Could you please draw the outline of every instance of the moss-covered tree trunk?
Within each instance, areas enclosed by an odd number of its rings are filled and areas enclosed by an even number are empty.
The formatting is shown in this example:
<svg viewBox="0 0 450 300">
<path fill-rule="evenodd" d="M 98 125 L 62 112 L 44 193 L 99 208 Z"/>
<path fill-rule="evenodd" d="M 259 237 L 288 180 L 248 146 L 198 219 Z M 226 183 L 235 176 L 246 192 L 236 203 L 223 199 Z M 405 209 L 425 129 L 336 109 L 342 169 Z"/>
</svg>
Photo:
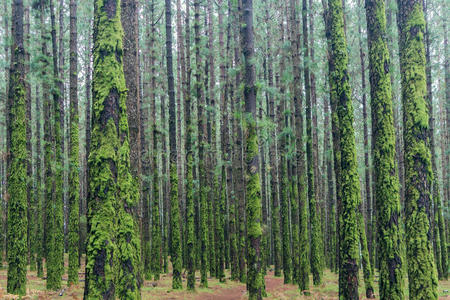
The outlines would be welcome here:
<svg viewBox="0 0 450 300">
<path fill-rule="evenodd" d="M 63 220 L 63 157 L 62 150 L 63 104 L 60 97 L 59 82 L 58 57 L 57 50 L 55 15 L 54 0 L 49 1 L 50 7 L 51 31 L 53 71 L 53 84 L 52 93 L 53 103 L 52 110 L 53 108 L 52 154 L 53 172 L 52 193 L 47 206 L 47 254 L 46 258 L 47 266 L 47 276 L 46 287 L 50 290 L 56 290 L 61 288 L 61 282 L 64 271 L 63 259 L 64 245 Z"/>
<path fill-rule="evenodd" d="M 26 291 L 27 253 L 27 182 L 26 178 L 27 170 L 26 125 L 25 73 L 24 58 L 25 54 L 24 41 L 23 21 L 24 11 L 23 1 L 19 0 L 14 0 L 12 4 L 12 29 L 11 62 L 10 66 L 7 108 L 8 115 L 7 120 L 7 145 L 9 152 L 7 174 L 7 192 L 9 197 L 8 204 L 8 225 L 7 240 L 9 244 L 7 260 L 8 262 L 7 285 L 7 292 L 13 294 L 24 295 Z"/>
<path fill-rule="evenodd" d="M 162 241 L 160 223 L 160 184 L 158 160 L 158 133 L 156 123 L 156 95 L 155 91 L 156 87 L 156 48 L 155 44 L 156 40 L 155 8 L 155 1 L 153 0 L 149 3 L 150 15 L 150 23 L 151 23 L 149 44 L 150 54 L 149 60 L 150 68 L 150 83 L 149 98 L 150 104 L 150 118 L 151 116 L 150 126 L 152 143 L 151 158 L 151 170 L 152 191 L 150 208 L 151 206 L 151 238 L 150 261 L 150 272 L 153 276 L 154 280 L 158 280 L 161 272 L 162 252 Z"/>
<path fill-rule="evenodd" d="M 172 49 L 171 0 L 165 0 L 166 34 L 166 57 L 167 77 L 169 101 L 169 134 L 170 158 L 169 162 L 170 182 L 170 209 L 171 247 L 171 259 L 173 270 L 172 289 L 178 289 L 182 288 L 181 276 L 182 260 L 180 222 L 180 215 L 178 193 L 177 151 L 176 144 L 176 117 L 175 90 L 174 83 Z"/>
<path fill-rule="evenodd" d="M 208 286 L 207 278 L 208 264 L 209 239 L 208 234 L 208 226 L 207 181 L 206 166 L 207 154 L 206 156 L 207 145 L 206 108 L 204 84 L 202 74 L 203 64 L 200 50 L 203 45 L 200 35 L 200 1 L 196 0 L 194 3 L 194 15 L 195 53 L 196 72 L 195 75 L 195 95 L 197 99 L 198 145 L 198 161 L 199 183 L 199 220 L 200 224 L 199 232 L 200 236 L 199 255 L 200 261 L 201 283 L 202 288 Z"/>
<path fill-rule="evenodd" d="M 432 170 L 433 174 L 432 189 L 433 209 L 431 221 L 433 240 L 433 244 L 434 256 L 438 275 L 438 279 L 443 279 L 448 277 L 448 261 L 446 239 L 445 234 L 441 235 L 441 231 L 445 232 L 445 225 L 443 221 L 441 197 L 440 196 L 439 180 L 436 163 L 437 159 L 436 150 L 436 143 L 434 133 L 435 124 L 434 120 L 433 111 L 432 75 L 432 70 L 430 54 L 430 35 L 428 23 L 428 1 L 423 0 L 424 10 L 424 15 L 426 23 L 425 30 L 425 47 L 426 69 L 427 101 L 429 112 L 429 129 L 431 158 Z M 442 231 L 440 226 L 444 226 Z"/>
<path fill-rule="evenodd" d="M 306 0 L 302 0 L 302 4 L 303 44 L 304 68 L 304 73 L 306 104 L 306 127 L 307 137 L 306 141 L 307 163 L 307 173 L 309 210 L 310 214 L 311 242 L 311 251 L 310 255 L 311 271 L 313 275 L 313 281 L 314 285 L 320 285 L 322 281 L 323 271 L 322 255 L 323 251 L 322 238 L 320 219 L 320 211 L 318 208 L 317 199 L 318 191 L 315 190 L 315 181 L 314 162 L 312 144 L 312 115 L 311 94 L 311 90 L 309 66 L 309 47 L 307 21 L 307 4 Z"/>
<path fill-rule="evenodd" d="M 190 63 L 190 6 L 188 2 L 186 2 L 185 31 L 186 29 L 186 80 L 184 83 L 184 100 L 185 120 L 186 140 L 185 145 L 186 165 L 185 169 L 186 185 L 186 209 L 185 216 L 186 220 L 185 233 L 185 241 L 186 269 L 188 273 L 187 278 L 187 290 L 195 290 L 195 242 L 194 207 L 194 177 L 193 170 L 194 166 L 193 131 L 193 125 L 191 113 L 192 104 L 191 104 L 190 81 L 191 72 Z"/>
<path fill-rule="evenodd" d="M 79 239 L 79 197 L 80 193 L 79 178 L 79 141 L 78 128 L 79 124 L 78 109 L 78 97 L 77 93 L 78 89 L 77 59 L 77 1 L 71 0 L 70 3 L 70 96 L 70 130 L 69 157 L 70 161 L 69 168 L 69 228 L 68 241 L 69 259 L 68 284 L 78 284 L 79 255 L 78 251 Z"/>
<path fill-rule="evenodd" d="M 360 199 L 359 177 L 357 171 L 355 140 L 353 124 L 353 110 L 349 80 L 347 44 L 344 29 L 344 22 L 342 0 L 328 0 L 327 35 L 330 52 L 329 61 L 329 73 L 330 97 L 333 114 L 336 132 L 334 137 L 339 136 L 339 150 L 335 158 L 337 164 L 340 169 L 336 175 L 340 180 L 339 184 L 338 199 L 340 198 L 340 204 L 338 201 L 338 211 L 340 218 L 338 226 L 339 233 L 339 261 L 340 265 L 339 272 L 339 299 L 358 299 L 358 267 L 359 249 L 358 210 Z M 338 141 L 333 138 L 334 143 Z"/>
<path fill-rule="evenodd" d="M 243 75 L 245 111 L 245 135 L 246 145 L 245 149 L 246 157 L 246 205 L 247 227 L 247 237 L 248 241 L 247 254 L 248 269 L 247 276 L 247 289 L 249 293 L 249 299 L 262 299 L 262 291 L 264 278 L 261 269 L 261 254 L 260 243 L 262 234 L 261 221 L 261 189 L 259 177 L 258 146 L 256 119 L 256 95 L 254 55 L 253 11 L 253 7 L 252 0 L 242 0 L 242 20 L 243 24 L 240 31 L 243 59 L 244 72 Z"/>
<path fill-rule="evenodd" d="M 405 187 L 406 244 L 407 250 L 409 289 L 410 299 L 437 299 L 437 279 L 434 261 L 432 245 L 429 235 L 430 225 L 428 217 L 431 207 L 431 186 L 433 178 L 429 142 L 429 113 L 426 98 L 425 56 L 424 39 L 425 22 L 421 0 L 398 0 L 399 12 L 398 18 L 400 59 L 404 129 L 403 133 L 405 156 Z"/>
<path fill-rule="evenodd" d="M 138 189 L 135 185 L 130 171 L 130 165 L 126 100 L 127 95 L 122 63 L 122 37 L 123 33 L 120 18 L 120 0 L 97 0 L 94 4 L 94 40 L 93 111 L 91 145 L 88 164 L 90 183 L 88 209 L 88 229 L 89 235 L 87 249 L 85 299 L 116 299 L 140 299 L 140 286 L 141 282 L 139 266 L 140 256 L 140 244 L 137 223 L 134 217 L 138 199 Z"/>
<path fill-rule="evenodd" d="M 277 147 L 277 140 L 276 136 L 277 132 L 277 128 L 275 125 L 270 131 L 271 142 L 269 146 L 270 181 L 270 193 L 271 215 L 271 228 L 273 249 L 272 252 L 272 261 L 274 265 L 274 276 L 281 276 L 281 250 L 280 227 L 279 194 L 278 190 L 279 186 L 278 181 L 278 170 Z M 272 38 L 271 29 L 268 21 L 266 28 L 267 55 L 268 83 L 268 87 L 274 89 L 273 76 L 273 66 L 271 38 Z M 272 92 L 268 92 L 268 113 L 272 123 L 276 124 L 276 111 L 275 98 Z M 269 3 L 266 3 L 266 18 L 269 19 L 269 11 L 268 7 Z"/>
</svg>

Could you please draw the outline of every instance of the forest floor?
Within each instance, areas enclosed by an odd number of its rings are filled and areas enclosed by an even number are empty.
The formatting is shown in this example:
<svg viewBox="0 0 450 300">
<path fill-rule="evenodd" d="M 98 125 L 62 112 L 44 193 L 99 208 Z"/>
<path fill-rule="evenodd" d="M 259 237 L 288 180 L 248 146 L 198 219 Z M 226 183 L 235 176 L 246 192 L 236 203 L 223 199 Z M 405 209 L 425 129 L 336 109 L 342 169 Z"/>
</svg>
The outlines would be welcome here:
<svg viewBox="0 0 450 300">
<path fill-rule="evenodd" d="M 185 290 L 171 290 L 171 274 L 162 274 L 160 281 L 145 281 L 142 288 L 142 300 L 200 300 L 244 300 L 248 298 L 246 292 L 245 284 L 229 280 L 229 273 L 227 273 L 227 281 L 221 284 L 216 278 L 208 278 L 208 288 L 200 288 L 200 275 L 198 271 L 196 274 L 197 287 L 195 292 L 189 292 Z M 338 299 L 338 275 L 327 270 L 324 273 L 324 277 L 323 284 L 319 286 L 313 286 L 311 277 L 310 290 L 310 296 L 300 295 L 296 285 L 288 284 L 284 286 L 282 277 L 274 277 L 273 272 L 270 270 L 265 278 L 266 282 L 267 299 L 293 300 L 294 299 L 312 299 L 316 300 L 329 299 Z M 80 270 L 79 277 L 80 281 L 78 285 L 73 286 L 69 288 L 64 286 L 62 290 L 57 292 L 50 292 L 45 289 L 45 279 L 38 278 L 35 271 L 29 271 L 27 275 L 27 295 L 21 298 L 24 299 L 51 300 L 56 299 L 67 300 L 71 299 L 78 300 L 83 300 L 84 276 L 84 264 Z M 18 297 L 6 293 L 6 288 L 7 272 L 6 268 L 0 268 L 0 299 L 18 299 Z M 439 299 L 450 299 L 450 280 L 439 282 Z M 366 299 L 364 296 L 364 285 L 361 272 L 360 277 L 360 299 Z M 183 274 L 183 284 L 185 289 L 186 282 L 186 278 Z M 377 289 L 378 277 L 376 274 L 375 279 L 375 285 Z M 63 286 L 67 280 L 67 274 L 63 279 Z"/>
</svg>

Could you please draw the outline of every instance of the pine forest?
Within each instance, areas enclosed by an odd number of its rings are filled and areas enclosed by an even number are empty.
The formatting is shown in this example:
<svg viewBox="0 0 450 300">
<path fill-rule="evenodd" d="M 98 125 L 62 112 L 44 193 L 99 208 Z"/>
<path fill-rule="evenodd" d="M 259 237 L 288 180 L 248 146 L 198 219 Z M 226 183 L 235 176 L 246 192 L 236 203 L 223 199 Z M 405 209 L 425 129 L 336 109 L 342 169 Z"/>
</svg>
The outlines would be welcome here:
<svg viewBox="0 0 450 300">
<path fill-rule="evenodd" d="M 195 300 L 330 299 L 434 300 L 450 298 L 450 52 L 448 42 L 449 0 L 0 0 L 0 299 L 144 300 L 148 299 Z"/>
</svg>

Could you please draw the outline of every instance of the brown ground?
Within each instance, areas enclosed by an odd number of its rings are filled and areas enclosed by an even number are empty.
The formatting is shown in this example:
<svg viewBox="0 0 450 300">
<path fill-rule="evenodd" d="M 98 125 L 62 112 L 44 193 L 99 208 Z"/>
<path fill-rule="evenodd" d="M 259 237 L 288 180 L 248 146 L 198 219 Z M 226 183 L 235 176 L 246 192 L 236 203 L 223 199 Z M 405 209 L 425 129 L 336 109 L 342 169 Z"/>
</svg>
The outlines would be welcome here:
<svg viewBox="0 0 450 300">
<path fill-rule="evenodd" d="M 246 289 L 245 284 L 228 280 L 224 283 L 220 283 L 218 280 L 211 278 L 208 279 L 209 288 L 199 288 L 200 278 L 198 272 L 197 275 L 197 286 L 195 292 L 189 292 L 184 289 L 175 291 L 171 289 L 171 274 L 162 274 L 160 281 L 145 281 L 142 288 L 142 299 L 145 300 L 210 300 L 243 300 L 247 299 Z M 272 271 L 269 271 L 265 278 L 266 282 L 267 299 L 293 300 L 294 299 L 316 299 L 320 300 L 331 299 L 338 299 L 337 275 L 327 270 L 325 270 L 323 284 L 316 287 L 312 285 L 312 279 L 310 285 L 310 296 L 305 296 L 300 294 L 296 286 L 291 284 L 283 285 L 283 277 L 274 277 Z M 82 300 L 83 296 L 84 278 L 84 265 L 80 270 L 79 277 L 80 281 L 78 285 L 69 288 L 64 285 L 68 277 L 63 277 L 63 290 L 56 292 L 49 292 L 45 290 L 45 280 L 37 277 L 36 272 L 32 271 L 28 272 L 27 295 L 21 298 L 26 299 L 51 300 L 55 299 L 67 300 L 71 299 L 76 300 Z M 6 294 L 6 288 L 7 270 L 3 267 L 0 271 L 0 299 L 18 299 L 18 297 L 12 295 Z M 439 299 L 446 299 L 450 300 L 450 281 L 441 281 L 439 284 Z M 364 285 L 361 279 L 360 287 L 361 299 L 364 299 Z M 183 277 L 183 284 L 186 285 L 186 279 Z M 377 283 L 377 276 L 375 276 L 375 283 Z"/>
</svg>

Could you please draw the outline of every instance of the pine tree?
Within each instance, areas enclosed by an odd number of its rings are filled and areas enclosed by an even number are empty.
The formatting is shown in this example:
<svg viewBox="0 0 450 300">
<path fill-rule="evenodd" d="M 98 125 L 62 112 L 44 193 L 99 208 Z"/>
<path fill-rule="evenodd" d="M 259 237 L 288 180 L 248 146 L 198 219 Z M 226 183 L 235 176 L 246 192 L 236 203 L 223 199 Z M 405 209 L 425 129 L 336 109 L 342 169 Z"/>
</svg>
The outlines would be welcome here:
<svg viewBox="0 0 450 300">
<path fill-rule="evenodd" d="M 248 264 L 247 281 L 247 287 L 249 294 L 249 299 L 262 299 L 262 283 L 264 279 L 261 270 L 261 254 L 260 243 L 262 234 L 261 221 L 261 188 L 259 178 L 258 145 L 258 141 L 256 127 L 256 101 L 255 68 L 253 59 L 254 55 L 253 11 L 253 5 L 252 0 L 242 0 L 242 19 L 244 26 L 242 26 L 240 31 L 244 64 L 244 75 L 243 79 L 244 85 L 245 116 L 246 158 L 246 197 L 247 235 L 249 246 L 247 250 L 247 260 Z"/>
<path fill-rule="evenodd" d="M 330 99 L 332 110 L 334 127 L 333 141 L 335 149 L 335 163 L 340 169 L 335 168 L 336 176 L 341 181 L 337 183 L 338 207 L 338 213 L 340 217 L 338 225 L 339 231 L 339 299 L 359 299 L 358 290 L 358 261 L 359 251 L 358 208 L 360 200 L 359 181 L 357 168 L 353 122 L 353 110 L 349 80 L 347 44 L 344 29 L 344 22 L 342 0 L 329 0 L 326 21 L 326 33 L 330 52 L 329 61 L 329 73 Z"/>
<path fill-rule="evenodd" d="M 59 86 L 59 77 L 56 32 L 54 0 L 50 0 L 51 38 L 52 44 L 53 78 L 52 94 L 53 102 L 52 111 L 53 109 L 52 148 L 52 160 L 54 172 L 53 171 L 52 193 L 48 199 L 47 208 L 47 254 L 46 258 L 47 266 L 47 276 L 46 287 L 50 290 L 57 290 L 61 288 L 61 282 L 64 271 L 63 258 L 64 247 L 63 220 L 63 147 L 62 142 L 63 112 L 63 104 L 61 100 Z"/>
<path fill-rule="evenodd" d="M 178 194 L 178 183 L 177 160 L 176 137 L 176 126 L 175 103 L 175 94 L 172 57 L 172 43 L 171 10 L 171 0 L 165 0 L 166 32 L 166 50 L 168 90 L 169 98 L 169 131 L 170 135 L 169 139 L 170 143 L 170 195 L 170 204 L 171 218 L 170 216 L 172 238 L 171 253 L 171 258 L 173 269 L 173 274 L 172 289 L 178 289 L 182 288 L 181 277 L 182 258 L 181 245 L 180 222 L 180 216 Z"/>
<path fill-rule="evenodd" d="M 393 114 L 393 105 L 391 95 L 391 77 L 389 69 L 389 55 L 386 38 L 386 18 L 384 1 L 374 0 L 366 0 L 366 11 L 368 34 L 371 97 L 373 137 L 373 157 L 375 176 L 375 190 L 377 205 L 378 236 L 387 238 L 378 239 L 378 257 L 380 273 L 380 299 L 404 299 L 403 284 L 404 275 L 402 270 L 404 261 L 401 253 L 402 241 L 401 234 L 399 185 L 395 160 L 395 132 Z"/>
<path fill-rule="evenodd" d="M 433 176 L 432 172 L 428 133 L 429 127 L 429 113 L 426 101 L 425 55 L 424 40 L 425 21 L 423 12 L 422 1 L 414 0 L 397 0 L 400 12 L 398 17 L 400 60 L 403 110 L 404 114 L 404 130 L 403 134 L 405 157 L 405 182 L 406 188 L 405 192 L 406 240 L 408 268 L 409 290 L 410 299 L 437 299 L 437 280 L 431 241 L 428 236 L 430 226 L 428 216 L 431 208 L 431 185 Z"/>
<path fill-rule="evenodd" d="M 85 299 L 93 299 L 101 297 L 105 299 L 113 299 L 117 296 L 122 299 L 140 299 L 140 277 L 137 263 L 140 259 L 140 243 L 137 234 L 137 227 L 133 214 L 138 198 L 137 188 L 133 184 L 130 166 L 127 117 L 126 108 L 126 87 L 122 63 L 122 37 L 123 33 L 120 20 L 120 4 L 118 0 L 106 3 L 101 0 L 96 0 L 94 7 L 94 62 L 93 85 L 93 120 L 89 162 L 90 194 L 88 206 L 89 210 L 88 220 L 89 236 L 87 251 Z"/>
<path fill-rule="evenodd" d="M 7 134 L 7 144 L 9 152 L 8 163 L 7 192 L 9 196 L 8 205 L 8 226 L 7 239 L 10 244 L 8 247 L 8 257 L 7 292 L 13 294 L 24 295 L 26 291 L 27 253 L 27 183 L 26 179 L 27 165 L 26 132 L 25 74 L 24 57 L 25 53 L 23 24 L 24 20 L 24 5 L 22 0 L 14 0 L 12 6 L 12 30 L 11 61 L 9 75 L 9 81 L 7 109 L 8 113 Z"/>
<path fill-rule="evenodd" d="M 303 0 L 302 10 L 303 30 L 303 45 L 304 67 L 304 74 L 306 102 L 306 128 L 307 136 L 306 140 L 307 162 L 307 170 L 308 194 L 311 229 L 311 251 L 310 255 L 311 263 L 311 271 L 313 275 L 313 281 L 314 285 L 320 285 L 322 281 L 323 269 L 322 255 L 323 251 L 322 239 L 319 210 L 318 208 L 317 199 L 318 191 L 315 190 L 314 165 L 312 142 L 313 136 L 312 129 L 311 81 L 309 67 L 309 52 L 307 20 L 307 4 L 306 0 Z"/>
<path fill-rule="evenodd" d="M 78 56 L 77 49 L 77 2 L 74 0 L 70 0 L 70 63 L 70 150 L 69 181 L 70 185 L 69 196 L 69 234 L 68 238 L 69 242 L 69 258 L 68 285 L 78 283 L 79 253 L 78 254 L 79 238 L 79 141 L 78 128 L 79 124 L 78 111 L 77 84 L 78 86 L 77 61 Z"/>
</svg>

